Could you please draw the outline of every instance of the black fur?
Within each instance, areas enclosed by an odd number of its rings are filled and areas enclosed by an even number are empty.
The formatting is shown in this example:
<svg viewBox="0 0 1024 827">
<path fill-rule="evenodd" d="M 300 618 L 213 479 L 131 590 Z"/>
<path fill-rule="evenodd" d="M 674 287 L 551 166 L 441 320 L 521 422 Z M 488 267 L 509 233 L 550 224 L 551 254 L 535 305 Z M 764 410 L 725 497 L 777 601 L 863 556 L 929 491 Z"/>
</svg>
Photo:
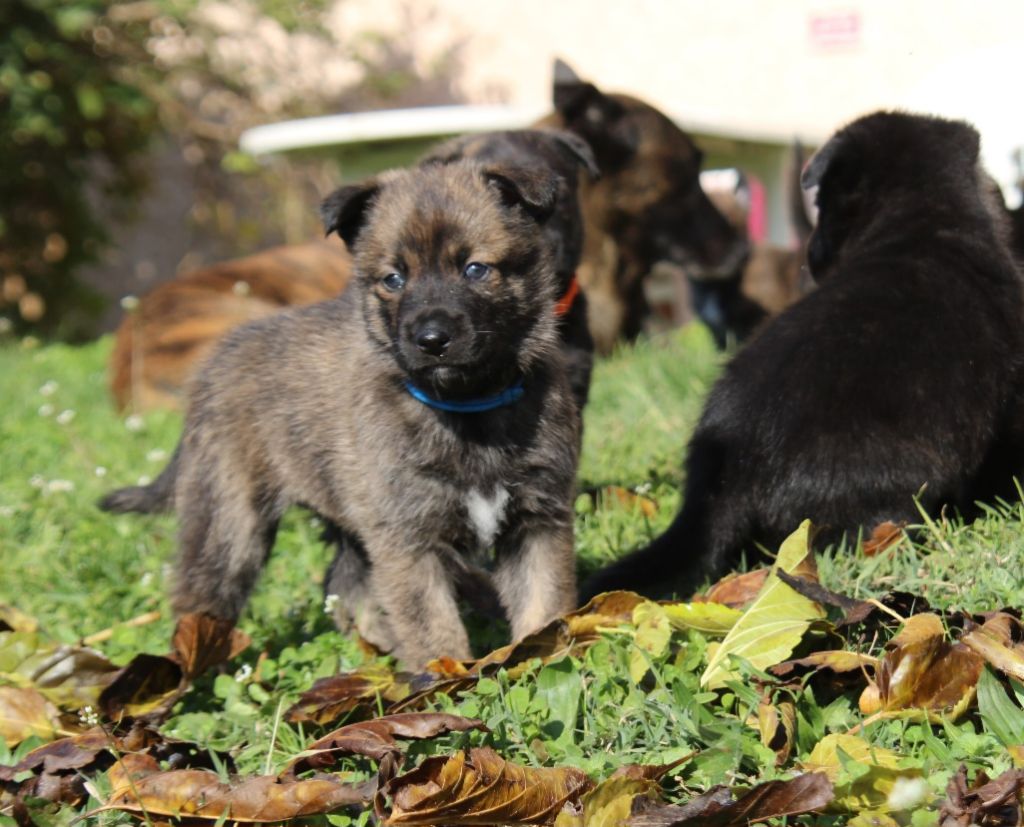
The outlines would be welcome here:
<svg viewBox="0 0 1024 827">
<path fill-rule="evenodd" d="M 950 507 L 970 518 L 977 502 L 1013 493 L 1011 475 L 1020 471 L 1024 457 L 1022 366 L 1024 351 L 1024 289 L 1006 244 L 1005 214 L 978 162 L 978 135 L 968 124 L 897 113 L 878 113 L 858 120 L 836 134 L 811 162 L 805 183 L 818 185 L 819 220 L 808 250 L 811 268 L 820 287 L 773 321 L 732 361 L 710 395 L 689 447 L 684 505 L 671 527 L 649 546 L 598 573 L 583 587 L 584 597 L 616 587 L 658 591 L 673 586 L 684 592 L 723 572 L 756 543 L 773 548 L 806 517 L 823 527 L 818 542 L 828 542 L 886 520 L 914 522 L 919 516 L 914 496 L 929 515 Z"/>
</svg>

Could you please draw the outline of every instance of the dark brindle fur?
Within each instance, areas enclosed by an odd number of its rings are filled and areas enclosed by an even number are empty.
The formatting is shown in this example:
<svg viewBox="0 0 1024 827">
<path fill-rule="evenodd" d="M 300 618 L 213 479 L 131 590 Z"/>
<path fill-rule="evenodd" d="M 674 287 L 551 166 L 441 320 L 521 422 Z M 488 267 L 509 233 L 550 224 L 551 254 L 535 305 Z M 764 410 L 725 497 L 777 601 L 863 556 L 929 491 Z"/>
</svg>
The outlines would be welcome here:
<svg viewBox="0 0 1024 827">
<path fill-rule="evenodd" d="M 577 77 L 563 62 L 556 63 L 554 93 L 555 113 L 540 123 L 575 132 L 590 144 L 602 176 L 596 183 L 584 182 L 581 194 L 585 232 L 585 245 L 580 277 L 589 302 L 590 326 L 598 352 L 609 353 L 619 337 L 633 338 L 639 334 L 650 311 L 643 291 L 643 279 L 661 259 L 707 275 L 737 272 L 746 254 L 747 244 L 708 199 L 699 183 L 702 154 L 690 137 L 660 111 L 638 99 L 623 94 L 607 94 Z"/>
<path fill-rule="evenodd" d="M 692 589 L 707 575 L 719 575 L 757 542 L 773 548 L 806 517 L 823 526 L 823 543 L 884 521 L 916 521 L 915 494 L 931 516 L 947 508 L 972 516 L 977 502 L 1012 493 L 1011 478 L 1024 464 L 1022 365 L 1024 354 L 1024 289 L 1008 248 L 1004 209 L 988 176 L 978 166 L 979 135 L 966 124 L 903 114 L 880 113 L 862 118 L 837 133 L 813 159 L 805 175 L 806 185 L 818 184 L 819 218 L 808 248 L 808 262 L 819 287 L 766 326 L 731 362 L 710 396 L 689 447 L 684 504 L 672 526 L 651 545 L 598 573 L 584 588 L 586 595 L 611 588 Z"/>
<path fill-rule="evenodd" d="M 153 486 L 116 491 L 102 503 L 109 510 L 151 510 L 173 504 L 180 521 L 180 553 L 173 599 L 175 609 L 238 617 L 270 549 L 278 520 L 289 504 L 304 503 L 358 539 L 371 564 L 369 585 L 400 659 L 414 666 L 443 653 L 460 659 L 471 655 L 453 586 L 468 554 L 495 547 L 495 585 L 517 638 L 571 607 L 575 600 L 572 503 L 579 426 L 552 311 L 557 295 L 555 268 L 540 228 L 555 206 L 558 178 L 548 171 L 461 162 L 387 174 L 362 185 L 342 188 L 324 202 L 325 223 L 354 250 L 355 281 L 342 297 L 254 322 L 230 334 L 199 374 L 191 390 L 184 434 L 172 462 Z M 484 413 L 452 414 L 426 406 L 408 394 L 406 380 L 446 400 L 492 394 L 522 377 L 525 395 L 515 404 Z"/>
<path fill-rule="evenodd" d="M 566 296 L 576 275 L 582 246 L 582 225 L 577 194 L 580 168 L 588 178 L 596 178 L 597 168 L 586 142 L 573 134 L 554 130 L 521 130 L 478 134 L 450 140 L 434 148 L 421 160 L 422 164 L 447 164 L 469 159 L 482 163 L 546 169 L 557 174 L 557 185 L 552 212 L 542 226 L 543 237 L 553 256 L 558 296 Z M 324 596 L 336 596 L 334 615 L 337 626 L 345 630 L 355 627 L 365 639 L 384 649 L 392 648 L 395 642 L 381 618 L 369 586 L 370 568 L 365 549 L 359 539 L 328 521 L 322 538 L 336 547 L 336 554 L 325 579 Z M 593 343 L 587 326 L 585 297 L 580 293 L 557 320 L 571 387 L 580 413 L 587 400 L 593 363 Z M 468 566 L 460 572 L 457 584 L 461 595 L 483 613 L 492 615 L 500 603 L 488 578 L 475 567 Z"/>
</svg>

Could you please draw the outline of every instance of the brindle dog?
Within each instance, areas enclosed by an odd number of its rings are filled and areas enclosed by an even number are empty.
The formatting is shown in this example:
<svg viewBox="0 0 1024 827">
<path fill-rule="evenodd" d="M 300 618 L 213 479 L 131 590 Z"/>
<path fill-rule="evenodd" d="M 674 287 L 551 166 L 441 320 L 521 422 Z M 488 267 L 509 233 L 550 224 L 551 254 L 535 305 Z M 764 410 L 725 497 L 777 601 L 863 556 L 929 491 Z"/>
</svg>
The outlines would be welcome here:
<svg viewBox="0 0 1024 827">
<path fill-rule="evenodd" d="M 740 271 L 749 245 L 712 204 L 700 187 L 699 174 L 703 156 L 691 138 L 665 115 L 645 102 L 623 94 L 607 94 L 579 78 L 564 62 L 556 61 L 553 95 L 556 112 L 539 124 L 565 129 L 583 137 L 592 149 L 602 176 L 597 182 L 583 182 L 580 198 L 584 216 L 585 244 L 579 276 L 588 300 L 590 327 L 598 353 L 609 353 L 619 338 L 634 339 L 642 330 L 650 311 L 644 294 L 643 280 L 659 260 L 667 260 L 690 272 L 712 277 L 717 273 L 731 274 Z"/>
<path fill-rule="evenodd" d="M 456 138 L 435 147 L 421 160 L 422 164 L 448 164 L 470 159 L 480 163 L 547 169 L 557 175 L 557 189 L 551 216 L 543 223 L 543 238 L 553 255 L 559 299 L 555 309 L 561 344 L 579 417 L 587 400 L 593 363 L 593 342 L 587 325 L 585 296 L 579 291 L 576 273 L 582 246 L 582 226 L 578 198 L 580 171 L 591 180 L 599 175 L 591 151 L 582 138 L 561 130 L 521 130 L 486 133 Z M 360 539 L 328 521 L 322 536 L 326 543 L 335 545 L 336 553 L 325 579 L 324 594 L 334 605 L 333 614 L 337 627 L 345 631 L 356 629 L 364 639 L 385 651 L 396 645 L 369 587 L 370 561 Z M 501 605 L 488 576 L 476 567 L 469 564 L 460 571 L 456 584 L 461 596 L 482 614 L 494 615 Z"/>
<path fill-rule="evenodd" d="M 979 167 L 979 134 L 965 123 L 899 113 L 875 113 L 844 127 L 815 155 L 804 174 L 805 186 L 817 185 L 818 221 L 808 248 L 808 264 L 819 287 L 773 320 L 733 359 L 711 393 L 689 447 L 683 508 L 669 529 L 650 545 L 598 573 L 582 588 L 585 596 L 616 587 L 658 592 L 675 587 L 684 592 L 723 572 L 758 543 L 773 548 L 806 517 L 824 527 L 818 542 L 830 542 L 884 522 L 917 522 L 919 506 L 932 516 L 950 508 L 968 517 L 978 512 L 976 503 L 1014 495 L 1012 478 L 1024 469 L 1024 284 L 1010 252 L 1006 211 L 991 179 Z"/>
<path fill-rule="evenodd" d="M 240 614 L 272 545 L 278 520 L 291 504 L 305 504 L 358 538 L 371 564 L 369 584 L 402 661 L 414 667 L 435 656 L 470 657 L 469 641 L 459 615 L 454 583 L 467 555 L 494 546 L 496 588 L 517 639 L 575 604 L 572 497 L 578 440 L 578 417 L 558 339 L 556 267 L 542 229 L 555 207 L 559 179 L 550 170 L 460 162 L 391 173 L 334 192 L 321 208 L 328 230 L 339 234 L 354 253 L 354 282 L 342 297 L 259 320 L 229 334 L 192 385 L 184 433 L 172 461 L 153 485 L 114 492 L 101 503 L 108 511 L 150 511 L 173 506 L 180 519 L 180 554 L 172 603 L 178 612 L 203 611 L 234 619 Z"/>
</svg>

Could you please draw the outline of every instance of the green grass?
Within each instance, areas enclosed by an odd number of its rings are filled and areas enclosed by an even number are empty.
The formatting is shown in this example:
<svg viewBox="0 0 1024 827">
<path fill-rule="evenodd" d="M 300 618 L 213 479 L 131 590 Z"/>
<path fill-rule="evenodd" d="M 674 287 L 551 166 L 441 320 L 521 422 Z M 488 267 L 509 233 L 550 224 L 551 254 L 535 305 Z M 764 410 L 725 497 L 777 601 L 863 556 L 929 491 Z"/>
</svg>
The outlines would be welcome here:
<svg viewBox="0 0 1024 827">
<path fill-rule="evenodd" d="M 119 663 L 142 651 L 165 653 L 173 626 L 166 604 L 166 582 L 174 551 L 173 517 L 110 516 L 97 510 L 94 502 L 107 490 L 158 473 L 177 440 L 180 416 L 160 412 L 126 420 L 114 414 L 106 391 L 105 366 L 110 340 L 79 348 L 11 342 L 0 349 L 0 600 L 39 618 L 49 636 L 68 643 L 154 609 L 164 613 L 159 621 L 135 628 L 119 627 L 99 648 Z M 532 764 L 573 764 L 601 778 L 625 763 L 664 763 L 699 749 L 680 782 L 691 793 L 718 783 L 751 783 L 791 771 L 792 763 L 776 771 L 773 756 L 745 721 L 760 699 L 754 677 L 714 700 L 697 686 L 708 640 L 692 632 L 652 659 L 650 674 L 638 684 L 629 678 L 631 638 L 612 634 L 582 655 L 544 666 L 536 664 L 515 681 L 502 672 L 459 698 L 438 698 L 437 706 L 485 719 L 493 733 L 451 736 L 412 747 L 414 755 L 486 741 L 510 759 Z M 682 461 L 687 439 L 722 361 L 702 329 L 694 327 L 628 348 L 597 365 L 587 418 L 577 500 L 577 550 L 584 573 L 642 543 L 667 525 L 678 507 Z M 240 624 L 255 642 L 224 674 L 202 678 L 163 728 L 169 733 L 233 752 L 244 773 L 280 768 L 310 741 L 311 731 L 276 721 L 279 711 L 317 678 L 360 665 L 366 658 L 355 642 L 333 631 L 322 605 L 321 583 L 330 553 L 320 543 L 315 519 L 298 509 L 285 520 L 267 570 Z M 867 559 L 858 551 L 828 551 L 819 562 L 823 580 L 831 588 L 863 598 L 898 589 L 926 595 L 934 606 L 981 610 L 1024 605 L 1024 534 L 1021 503 L 1003 505 L 972 525 L 941 521 L 924 527 L 914 542 L 904 539 L 892 552 Z M 996 772 L 1010 765 L 1004 748 L 974 717 L 938 726 L 896 721 L 873 726 L 865 735 L 875 744 L 909 751 L 908 766 L 922 771 L 937 794 L 960 761 Z M 844 731 L 860 722 L 855 694 L 817 699 L 809 686 L 797 691 L 798 729 L 796 755 L 805 755 L 825 733 Z M 597 492 L 609 485 L 638 489 L 659 505 L 653 518 Z M 246 673 L 257 666 L 259 681 Z M 279 723 L 272 751 L 270 734 Z"/>
</svg>

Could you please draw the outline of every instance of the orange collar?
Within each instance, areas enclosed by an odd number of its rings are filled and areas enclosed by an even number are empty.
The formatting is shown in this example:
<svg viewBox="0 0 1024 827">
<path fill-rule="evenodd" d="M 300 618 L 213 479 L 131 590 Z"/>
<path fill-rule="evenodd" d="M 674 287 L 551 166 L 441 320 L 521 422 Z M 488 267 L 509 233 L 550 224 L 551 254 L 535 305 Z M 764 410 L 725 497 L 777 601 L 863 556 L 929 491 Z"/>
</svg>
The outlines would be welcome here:
<svg viewBox="0 0 1024 827">
<path fill-rule="evenodd" d="M 557 317 L 563 317 L 569 312 L 580 291 L 579 282 L 575 273 L 565 293 L 557 303 L 554 312 Z"/>
</svg>

